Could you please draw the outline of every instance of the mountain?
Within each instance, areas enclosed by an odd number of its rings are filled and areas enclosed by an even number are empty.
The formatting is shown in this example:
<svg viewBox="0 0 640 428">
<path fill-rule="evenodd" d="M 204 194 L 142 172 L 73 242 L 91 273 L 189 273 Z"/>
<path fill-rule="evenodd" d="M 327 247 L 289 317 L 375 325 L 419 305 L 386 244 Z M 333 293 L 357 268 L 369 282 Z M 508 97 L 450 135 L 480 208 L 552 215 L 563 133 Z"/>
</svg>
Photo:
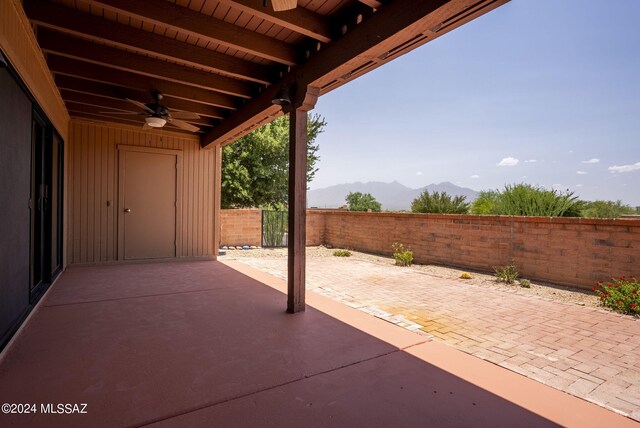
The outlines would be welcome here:
<svg viewBox="0 0 640 428">
<path fill-rule="evenodd" d="M 360 182 L 334 185 L 326 188 L 311 190 L 307 192 L 308 207 L 327 208 L 337 208 L 345 205 L 345 198 L 348 193 L 352 192 L 371 193 L 382 206 L 383 210 L 410 210 L 411 202 L 425 190 L 432 192 L 436 191 L 441 192 L 445 192 L 450 195 L 455 196 L 461 195 L 466 197 L 468 201 L 472 201 L 478 196 L 478 192 L 468 188 L 460 187 L 448 182 L 433 184 L 417 189 L 413 189 L 395 181 L 391 183 L 379 182 L 368 182 L 364 183 Z"/>
</svg>

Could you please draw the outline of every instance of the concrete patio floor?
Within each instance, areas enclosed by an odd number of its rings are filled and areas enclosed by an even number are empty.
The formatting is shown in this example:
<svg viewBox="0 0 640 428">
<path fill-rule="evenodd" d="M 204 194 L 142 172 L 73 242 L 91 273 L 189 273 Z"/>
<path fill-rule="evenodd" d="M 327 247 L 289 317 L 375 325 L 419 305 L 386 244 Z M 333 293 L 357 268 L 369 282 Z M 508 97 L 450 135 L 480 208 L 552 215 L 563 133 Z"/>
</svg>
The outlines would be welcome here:
<svg viewBox="0 0 640 428">
<path fill-rule="evenodd" d="M 293 315 L 285 313 L 284 281 L 235 262 L 181 262 L 68 268 L 0 358 L 0 403 L 37 404 L 36 414 L 0 414 L 0 426 L 279 426 L 439 426 L 580 426 L 638 426 L 631 420 L 351 308 L 310 292 L 307 312 Z M 41 404 L 86 404 L 86 414 L 42 414 Z"/>
<path fill-rule="evenodd" d="M 480 286 L 460 280 L 442 278 L 405 268 L 364 261 L 334 257 L 309 257 L 307 261 L 307 288 L 316 292 L 407 328 L 427 333 L 432 337 L 467 353 L 499 365 L 555 388 L 640 420 L 640 320 L 598 308 L 591 308 L 525 295 L 488 286 Z M 242 257 L 239 261 L 282 278 L 286 278 L 286 259 L 280 257 L 250 258 Z"/>
</svg>

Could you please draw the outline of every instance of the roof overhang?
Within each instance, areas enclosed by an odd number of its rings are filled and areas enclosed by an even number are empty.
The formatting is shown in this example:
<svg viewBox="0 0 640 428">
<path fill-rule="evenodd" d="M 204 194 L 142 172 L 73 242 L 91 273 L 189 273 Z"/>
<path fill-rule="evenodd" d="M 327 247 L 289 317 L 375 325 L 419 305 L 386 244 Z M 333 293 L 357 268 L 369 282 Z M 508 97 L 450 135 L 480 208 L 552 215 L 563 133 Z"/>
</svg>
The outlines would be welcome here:
<svg viewBox="0 0 640 428">
<path fill-rule="evenodd" d="M 276 13 L 261 0 L 201 0 L 197 1 L 165 0 L 132 1 L 128 0 L 25 0 L 24 8 L 35 29 L 39 43 L 71 116 L 118 122 L 124 120 L 143 125 L 144 115 L 127 115 L 138 111 L 127 99 L 146 103 L 152 101 L 151 92 L 164 93 L 163 105 L 175 111 L 192 111 L 202 117 L 188 121 L 199 128 L 202 147 L 228 144 L 282 113 L 281 107 L 271 103 L 274 97 L 282 87 L 315 87 L 322 95 L 418 47 L 503 4 L 509 0 L 394 0 L 380 1 L 298 0 L 298 8 Z"/>
</svg>

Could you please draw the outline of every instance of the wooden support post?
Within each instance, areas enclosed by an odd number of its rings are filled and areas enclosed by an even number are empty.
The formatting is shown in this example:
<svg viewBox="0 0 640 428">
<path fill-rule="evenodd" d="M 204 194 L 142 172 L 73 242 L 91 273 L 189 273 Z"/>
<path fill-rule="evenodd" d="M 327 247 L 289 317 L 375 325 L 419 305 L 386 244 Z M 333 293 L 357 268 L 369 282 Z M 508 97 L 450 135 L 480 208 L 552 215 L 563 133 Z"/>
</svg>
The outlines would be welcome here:
<svg viewBox="0 0 640 428">
<path fill-rule="evenodd" d="M 214 189 L 213 206 L 213 221 L 214 225 L 213 236 L 213 254 L 217 261 L 221 242 L 222 225 L 221 222 L 221 195 L 222 157 L 222 146 L 218 145 L 213 149 L 214 153 L 214 160 L 213 164 L 214 172 L 214 184 L 213 191 Z"/>
<path fill-rule="evenodd" d="M 319 95 L 319 88 L 305 87 L 301 88 L 292 86 L 290 93 L 292 104 L 284 109 L 290 113 L 289 171 L 288 224 L 288 281 L 287 312 L 292 313 L 300 312 L 305 310 L 305 277 L 306 263 L 305 254 L 306 234 L 307 146 L 307 125 L 308 111 L 314 107 Z"/>
</svg>

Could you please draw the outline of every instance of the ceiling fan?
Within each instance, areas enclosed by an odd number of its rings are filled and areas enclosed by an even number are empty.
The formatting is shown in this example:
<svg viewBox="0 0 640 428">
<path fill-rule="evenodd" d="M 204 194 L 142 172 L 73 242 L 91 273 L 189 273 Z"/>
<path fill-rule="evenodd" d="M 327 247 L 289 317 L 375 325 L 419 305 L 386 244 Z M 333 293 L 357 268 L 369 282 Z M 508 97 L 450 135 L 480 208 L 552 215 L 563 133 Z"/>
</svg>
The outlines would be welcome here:
<svg viewBox="0 0 640 428">
<path fill-rule="evenodd" d="M 142 129 L 157 128 L 162 128 L 168 123 L 182 129 L 192 132 L 197 132 L 201 129 L 180 119 L 190 120 L 189 119 L 195 120 L 200 118 L 199 114 L 183 111 L 176 111 L 159 104 L 163 97 L 162 93 L 153 92 L 154 103 L 144 103 L 126 98 L 125 100 L 142 109 L 144 111 L 139 113 L 127 112 L 100 112 L 107 114 L 138 115 L 145 116 L 145 123 Z"/>
<path fill-rule="evenodd" d="M 297 0 L 271 0 L 271 3 L 273 10 L 277 12 L 282 11 L 294 9 L 297 7 Z M 263 0 L 263 3 L 266 8 L 266 4 L 267 0 Z"/>
</svg>

